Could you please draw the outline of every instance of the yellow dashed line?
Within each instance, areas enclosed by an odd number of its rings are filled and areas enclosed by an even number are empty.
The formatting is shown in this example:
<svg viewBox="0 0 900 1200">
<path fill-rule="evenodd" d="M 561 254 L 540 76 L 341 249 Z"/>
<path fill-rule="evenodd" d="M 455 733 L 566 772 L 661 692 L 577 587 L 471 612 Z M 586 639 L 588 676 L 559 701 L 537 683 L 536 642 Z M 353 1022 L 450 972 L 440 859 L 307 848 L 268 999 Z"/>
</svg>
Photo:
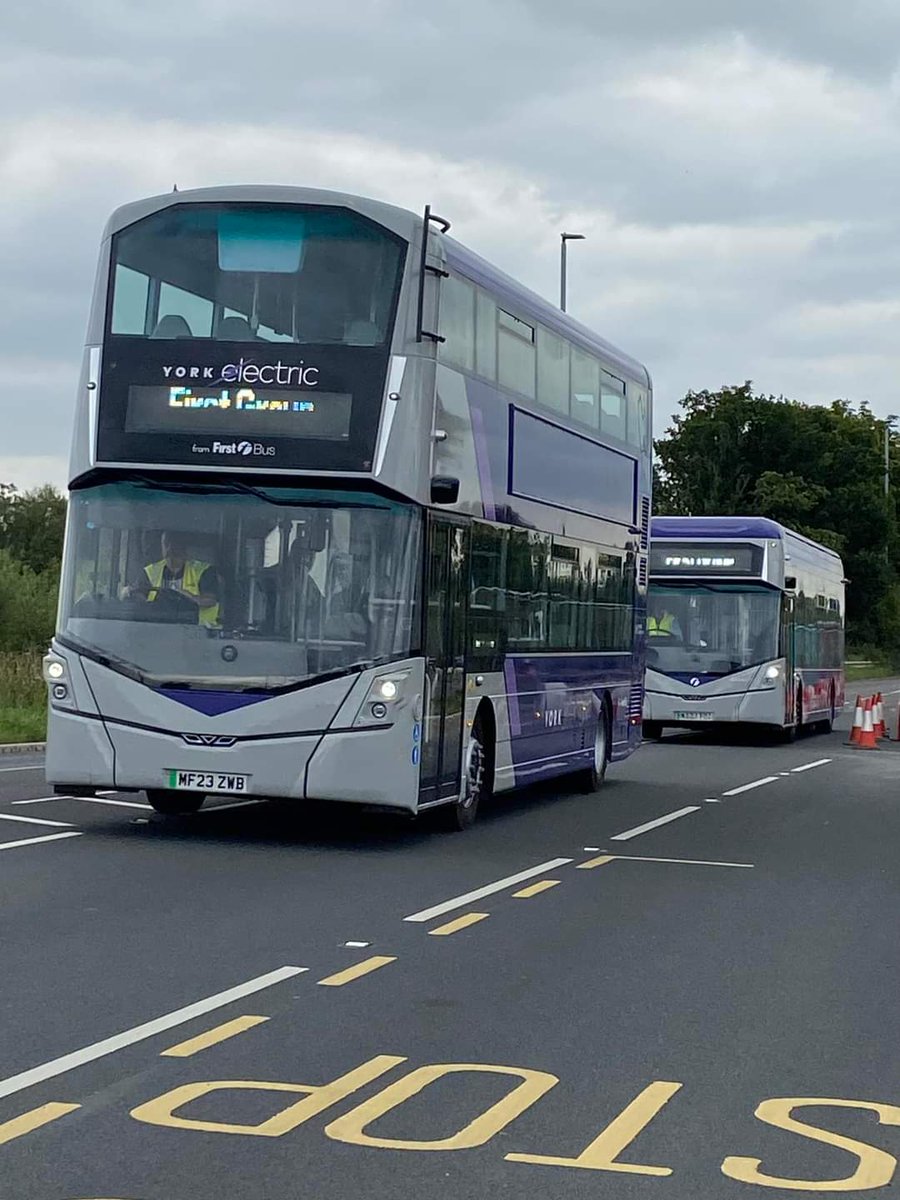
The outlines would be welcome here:
<svg viewBox="0 0 900 1200">
<path fill-rule="evenodd" d="M 338 987 L 353 981 L 395 961 L 397 957 L 381 956 L 373 956 L 344 970 L 318 981 L 321 986 Z"/>
<path fill-rule="evenodd" d="M 448 936 L 477 923 L 487 918 L 490 914 L 484 913 L 471 912 L 429 931 L 430 936 Z"/>
<path fill-rule="evenodd" d="M 608 855 L 602 855 L 577 865 L 576 869 L 592 869 L 606 864 L 614 860 L 616 856 Z"/>
<path fill-rule="evenodd" d="M 531 898 L 557 885 L 562 881 L 551 879 L 545 879 L 530 885 L 512 894 L 514 898 Z"/>
<path fill-rule="evenodd" d="M 54 1103 L 49 1103 L 23 1114 L 0 1125 L 0 1145 L 7 1143 L 80 1108 L 78 1104 Z"/>
<path fill-rule="evenodd" d="M 270 1019 L 264 1016 L 243 1016 L 223 1024 L 161 1052 L 161 1056 L 180 1057 L 189 1057 L 196 1053 L 233 1037 Z"/>
</svg>

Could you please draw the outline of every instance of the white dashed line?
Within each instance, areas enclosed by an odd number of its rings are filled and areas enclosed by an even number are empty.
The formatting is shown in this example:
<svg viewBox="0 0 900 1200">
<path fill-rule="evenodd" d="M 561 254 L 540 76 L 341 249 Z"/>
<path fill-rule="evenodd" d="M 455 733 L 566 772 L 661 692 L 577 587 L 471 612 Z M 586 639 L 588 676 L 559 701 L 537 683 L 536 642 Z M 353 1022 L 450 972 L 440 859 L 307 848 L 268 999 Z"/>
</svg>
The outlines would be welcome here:
<svg viewBox="0 0 900 1200">
<path fill-rule="evenodd" d="M 773 782 L 777 782 L 778 776 L 768 776 L 760 779 L 724 792 L 723 795 L 727 797 L 735 796 Z"/>
<path fill-rule="evenodd" d="M 832 762 L 832 759 L 828 758 L 825 758 L 801 765 L 792 769 L 792 773 L 800 773 Z"/>
<path fill-rule="evenodd" d="M 69 822 L 65 822 L 34 818 L 11 814 L 0 813 L 0 820 L 13 821 L 13 822 L 44 826 L 53 826 L 63 828 L 74 828 L 73 824 Z"/>
<path fill-rule="evenodd" d="M 39 844 L 52 842 L 60 840 L 83 836 L 78 830 L 54 834 L 9 842 L 4 842 L 0 843 L 0 851 L 5 851 Z"/>
<path fill-rule="evenodd" d="M 629 840 L 643 833 L 673 821 L 696 811 L 700 811 L 700 807 L 696 805 L 683 808 L 614 836 L 610 840 L 617 841 Z"/>
<path fill-rule="evenodd" d="M 484 897 L 504 890 L 514 885 L 572 862 L 572 858 L 556 858 L 462 895 L 413 914 L 403 919 L 408 922 L 424 922 L 471 903 Z"/>
</svg>

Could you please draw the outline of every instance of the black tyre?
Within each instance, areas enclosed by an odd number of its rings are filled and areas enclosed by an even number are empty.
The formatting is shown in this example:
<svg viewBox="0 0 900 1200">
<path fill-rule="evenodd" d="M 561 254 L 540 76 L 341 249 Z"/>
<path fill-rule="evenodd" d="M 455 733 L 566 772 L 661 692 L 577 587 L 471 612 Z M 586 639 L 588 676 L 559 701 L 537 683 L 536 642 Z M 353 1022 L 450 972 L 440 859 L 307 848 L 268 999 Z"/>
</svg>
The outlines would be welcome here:
<svg viewBox="0 0 900 1200">
<path fill-rule="evenodd" d="M 596 792 L 601 788 L 604 782 L 609 760 L 611 738 L 609 714 L 605 704 L 598 717 L 593 754 L 593 760 L 591 766 L 583 773 L 585 790 L 589 792 Z"/>
<path fill-rule="evenodd" d="M 481 718 L 476 718 L 464 751 L 460 795 L 457 801 L 442 811 L 446 824 L 451 830 L 461 832 L 471 827 L 475 822 L 480 804 L 491 796 L 493 784 L 493 746 Z"/>
<path fill-rule="evenodd" d="M 662 738 L 663 734 L 663 726 L 661 722 L 655 721 L 644 721 L 642 728 L 642 734 L 643 740 L 658 740 Z"/>
<path fill-rule="evenodd" d="M 166 815 L 180 815 L 194 813 L 200 810 L 206 798 L 205 794 L 199 793 L 158 790 L 147 790 L 147 799 L 156 812 Z"/>
</svg>

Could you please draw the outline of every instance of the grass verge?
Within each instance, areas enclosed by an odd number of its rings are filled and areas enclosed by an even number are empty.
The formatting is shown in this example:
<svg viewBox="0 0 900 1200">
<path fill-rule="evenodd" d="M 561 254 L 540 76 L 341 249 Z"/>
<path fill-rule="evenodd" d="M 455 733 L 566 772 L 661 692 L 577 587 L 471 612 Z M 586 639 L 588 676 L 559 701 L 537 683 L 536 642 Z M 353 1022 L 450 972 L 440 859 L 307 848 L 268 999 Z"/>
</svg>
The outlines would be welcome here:
<svg viewBox="0 0 900 1200">
<path fill-rule="evenodd" d="M 0 656 L 0 743 L 7 743 L 44 740 L 46 735 L 46 692 L 41 673 L 41 654 L 33 652 L 2 652 Z"/>
</svg>

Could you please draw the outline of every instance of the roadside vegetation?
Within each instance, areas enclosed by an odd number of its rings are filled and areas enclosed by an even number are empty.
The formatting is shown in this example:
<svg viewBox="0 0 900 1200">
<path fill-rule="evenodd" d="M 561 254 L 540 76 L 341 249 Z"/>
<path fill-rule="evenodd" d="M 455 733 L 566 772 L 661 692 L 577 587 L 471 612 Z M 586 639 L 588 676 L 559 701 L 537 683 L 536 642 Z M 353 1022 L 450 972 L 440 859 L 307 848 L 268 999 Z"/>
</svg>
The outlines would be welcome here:
<svg viewBox="0 0 900 1200">
<path fill-rule="evenodd" d="M 41 676 L 41 658 L 50 641 L 54 627 L 66 500 L 51 486 L 21 494 L 8 485 L 0 484 L 0 743 L 44 740 L 46 729 L 46 691 Z"/>
</svg>

